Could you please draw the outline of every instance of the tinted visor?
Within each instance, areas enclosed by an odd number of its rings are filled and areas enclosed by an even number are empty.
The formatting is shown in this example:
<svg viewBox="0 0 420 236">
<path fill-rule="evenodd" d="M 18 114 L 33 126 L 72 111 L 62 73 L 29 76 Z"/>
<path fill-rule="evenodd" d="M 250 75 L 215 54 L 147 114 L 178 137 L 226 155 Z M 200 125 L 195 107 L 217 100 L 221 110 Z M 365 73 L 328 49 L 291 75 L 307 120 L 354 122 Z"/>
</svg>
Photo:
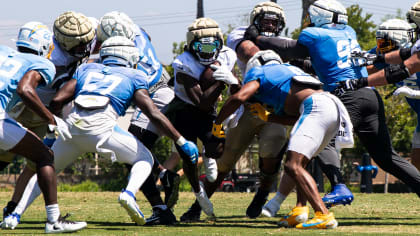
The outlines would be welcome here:
<svg viewBox="0 0 420 236">
<path fill-rule="evenodd" d="M 382 38 L 378 38 L 376 39 L 377 43 L 377 49 L 383 54 L 388 52 L 396 48 L 396 45 L 393 40 Z"/>
<path fill-rule="evenodd" d="M 206 38 L 202 38 L 197 41 L 193 43 L 193 50 L 198 53 L 199 53 L 201 57 L 206 58 L 211 58 L 221 47 L 219 40 L 214 39 L 216 38 L 210 37 L 204 37 Z"/>
</svg>

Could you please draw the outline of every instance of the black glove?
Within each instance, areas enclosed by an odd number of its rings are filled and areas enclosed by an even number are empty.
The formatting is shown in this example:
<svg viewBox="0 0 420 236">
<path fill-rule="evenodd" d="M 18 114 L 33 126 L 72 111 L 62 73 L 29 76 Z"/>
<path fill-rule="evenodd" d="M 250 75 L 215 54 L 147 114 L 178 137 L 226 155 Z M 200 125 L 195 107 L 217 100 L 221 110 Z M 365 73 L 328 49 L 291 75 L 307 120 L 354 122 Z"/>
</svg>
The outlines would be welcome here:
<svg viewBox="0 0 420 236">
<path fill-rule="evenodd" d="M 247 28 L 245 32 L 244 37 L 245 40 L 249 40 L 255 43 L 256 43 L 256 40 L 259 35 L 259 32 L 256 26 L 252 24 L 253 25 L 251 25 Z"/>
<path fill-rule="evenodd" d="M 337 82 L 338 86 L 334 89 L 332 93 L 336 95 L 336 96 L 340 96 L 344 95 L 347 91 L 354 91 L 364 87 L 368 86 L 368 81 L 366 77 L 363 77 L 359 79 L 353 79 Z"/>
<path fill-rule="evenodd" d="M 351 53 L 351 60 L 354 66 L 362 67 L 365 66 L 372 65 L 376 63 L 385 63 L 385 59 L 383 55 L 382 54 L 376 55 L 378 54 L 372 54 L 365 51 L 355 51 Z"/>
</svg>

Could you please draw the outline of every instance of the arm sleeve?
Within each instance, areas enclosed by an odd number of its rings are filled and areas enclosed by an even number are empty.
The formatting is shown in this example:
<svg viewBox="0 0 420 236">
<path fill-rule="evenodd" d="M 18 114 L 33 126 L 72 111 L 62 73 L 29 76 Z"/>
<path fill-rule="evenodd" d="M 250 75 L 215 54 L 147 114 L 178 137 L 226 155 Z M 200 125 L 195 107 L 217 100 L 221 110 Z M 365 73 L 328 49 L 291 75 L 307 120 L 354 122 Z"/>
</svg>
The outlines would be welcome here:
<svg viewBox="0 0 420 236">
<path fill-rule="evenodd" d="M 258 41 L 257 46 L 261 49 L 265 50 L 269 49 L 273 50 L 280 55 L 280 56 L 284 61 L 288 61 L 291 59 L 296 59 L 309 57 L 309 52 L 306 46 L 303 45 L 299 43 L 295 40 L 277 38 L 273 37 L 262 37 L 258 39 Z"/>
</svg>

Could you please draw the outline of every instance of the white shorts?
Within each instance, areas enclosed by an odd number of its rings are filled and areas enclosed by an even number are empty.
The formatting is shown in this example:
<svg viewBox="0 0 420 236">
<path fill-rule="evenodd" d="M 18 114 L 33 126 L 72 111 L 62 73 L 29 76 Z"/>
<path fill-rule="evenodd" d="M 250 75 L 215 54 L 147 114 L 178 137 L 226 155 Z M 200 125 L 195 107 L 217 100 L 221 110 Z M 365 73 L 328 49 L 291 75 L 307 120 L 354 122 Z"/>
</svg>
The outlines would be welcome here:
<svg viewBox="0 0 420 236">
<path fill-rule="evenodd" d="M 303 101 L 300 107 L 301 114 L 298 120 L 295 124 L 291 132 L 288 148 L 288 151 L 294 151 L 303 155 L 309 159 L 317 155 L 322 151 L 332 138 L 336 136 L 340 122 L 340 118 L 337 106 L 334 101 L 323 93 L 314 93 Z"/>
<path fill-rule="evenodd" d="M 420 147 L 420 132 L 419 132 L 416 130 L 415 130 L 413 135 L 412 142 L 412 149 L 419 149 Z"/>
<path fill-rule="evenodd" d="M 170 88 L 166 86 L 160 88 L 155 92 L 151 98 L 158 109 L 162 112 L 163 112 L 167 105 L 171 102 L 174 97 L 174 91 Z M 136 109 L 131 119 L 131 124 L 150 131 L 160 136 L 162 136 L 162 135 L 161 131 L 151 123 L 149 119 L 140 109 L 136 107 Z"/>
<path fill-rule="evenodd" d="M 146 161 L 153 165 L 153 157 L 149 150 L 138 140 L 130 133 L 115 125 L 114 127 L 98 134 L 93 134 L 88 130 L 79 129 L 77 132 L 77 126 L 73 126 L 70 130 L 72 134 L 72 138 L 64 141 L 60 138 L 58 138 L 52 147 L 55 159 L 55 167 L 57 172 L 62 170 L 75 161 L 78 157 L 87 152 L 96 152 L 101 156 L 107 158 L 111 158 L 112 161 L 116 161 L 133 165 L 136 161 Z M 99 130 L 104 130 L 104 127 L 95 127 Z M 109 126 L 106 124 L 111 122 L 105 122 L 104 126 Z"/>
<path fill-rule="evenodd" d="M 23 138 L 25 135 L 27 131 L 23 126 L 16 121 L 10 117 L 3 110 L 1 115 L 2 117 L 0 120 L 0 149 L 4 150 L 6 151 L 11 149 L 17 145 Z"/>
</svg>

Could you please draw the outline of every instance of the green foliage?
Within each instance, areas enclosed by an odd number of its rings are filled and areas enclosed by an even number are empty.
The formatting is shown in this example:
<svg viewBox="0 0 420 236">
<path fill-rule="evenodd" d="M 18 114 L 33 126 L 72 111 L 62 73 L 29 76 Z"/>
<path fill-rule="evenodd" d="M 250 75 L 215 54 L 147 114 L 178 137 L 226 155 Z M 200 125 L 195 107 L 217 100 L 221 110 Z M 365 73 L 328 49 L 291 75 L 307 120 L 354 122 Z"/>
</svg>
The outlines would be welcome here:
<svg viewBox="0 0 420 236">
<path fill-rule="evenodd" d="M 393 14 L 387 14 L 383 17 L 381 18 L 381 22 L 383 22 L 389 19 L 395 19 L 395 18 L 399 19 L 406 20 L 406 17 L 402 10 L 403 9 L 398 8 L 395 15 Z"/>
<path fill-rule="evenodd" d="M 363 16 L 362 13 L 363 9 L 358 5 L 352 5 L 347 8 L 348 18 L 348 24 L 355 30 L 359 43 L 363 50 L 368 50 L 372 48 L 376 45 L 376 41 L 375 32 L 376 26 L 371 19 L 372 14 L 368 13 Z"/>
<path fill-rule="evenodd" d="M 151 151 L 154 156 L 158 159 L 160 163 L 163 163 L 171 154 L 172 141 L 170 138 L 166 137 L 163 137 L 157 141 L 153 147 Z"/>
<path fill-rule="evenodd" d="M 175 59 L 176 57 L 184 52 L 184 49 L 186 45 L 186 41 L 181 41 L 180 43 L 174 42 L 173 43 L 173 47 L 172 52 L 174 56 L 173 58 Z"/>
<path fill-rule="evenodd" d="M 57 190 L 61 192 L 97 192 L 101 190 L 98 184 L 89 180 L 88 180 L 78 184 L 74 185 L 66 184 L 60 184 L 57 186 Z"/>
</svg>

